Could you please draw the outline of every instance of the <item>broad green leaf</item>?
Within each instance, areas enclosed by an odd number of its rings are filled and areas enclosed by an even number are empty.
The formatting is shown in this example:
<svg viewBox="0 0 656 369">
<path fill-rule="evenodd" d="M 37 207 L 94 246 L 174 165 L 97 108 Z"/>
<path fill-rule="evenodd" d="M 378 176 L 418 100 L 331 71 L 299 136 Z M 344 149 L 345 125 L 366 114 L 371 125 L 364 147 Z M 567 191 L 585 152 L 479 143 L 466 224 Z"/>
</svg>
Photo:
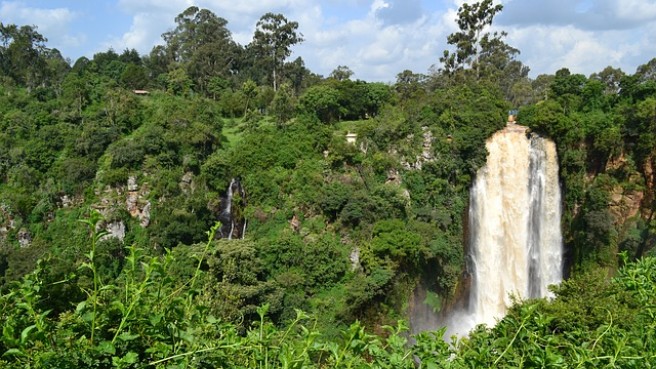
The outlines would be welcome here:
<svg viewBox="0 0 656 369">
<path fill-rule="evenodd" d="M 25 356 L 25 353 L 20 350 L 16 348 L 13 348 L 6 351 L 5 352 L 2 356 L 2 357 L 14 355 L 15 356 Z"/>
<path fill-rule="evenodd" d="M 132 364 L 136 363 L 138 358 L 138 354 L 134 352 L 130 351 L 123 357 L 123 360 L 125 363 Z"/>
<path fill-rule="evenodd" d="M 116 349 L 114 345 L 111 341 L 103 341 L 97 346 L 97 350 L 102 353 L 110 354 L 112 355 L 116 353 Z"/>
<path fill-rule="evenodd" d="M 27 327 L 21 332 L 21 338 L 20 340 L 22 344 L 24 344 L 26 343 L 30 332 L 36 328 L 36 325 L 31 325 Z"/>
<path fill-rule="evenodd" d="M 76 307 L 76 313 L 78 313 L 78 314 L 85 309 L 86 305 L 86 301 L 81 301 Z"/>
<path fill-rule="evenodd" d="M 141 336 L 137 334 L 131 334 L 127 332 L 123 332 L 118 337 L 120 340 L 125 341 L 131 341 Z"/>
</svg>

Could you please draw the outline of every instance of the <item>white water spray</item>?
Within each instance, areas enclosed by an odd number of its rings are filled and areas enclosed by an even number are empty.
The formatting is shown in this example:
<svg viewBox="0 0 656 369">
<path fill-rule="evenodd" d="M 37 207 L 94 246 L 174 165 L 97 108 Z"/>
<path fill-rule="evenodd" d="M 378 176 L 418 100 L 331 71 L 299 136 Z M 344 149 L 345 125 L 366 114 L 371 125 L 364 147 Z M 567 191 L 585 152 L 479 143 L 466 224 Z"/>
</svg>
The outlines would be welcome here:
<svg viewBox="0 0 656 369">
<path fill-rule="evenodd" d="M 471 274 L 472 283 L 465 309 L 451 313 L 443 324 L 447 325 L 449 334 L 464 335 L 477 324 L 492 326 L 506 314 L 507 308 L 512 304 L 511 295 L 521 299 L 549 296 L 548 285 L 559 283 L 562 279 L 562 239 L 560 226 L 561 202 L 556 148 L 552 141 L 536 136 L 527 136 L 525 127 L 512 125 L 494 135 L 486 144 L 489 154 L 486 165 L 479 170 L 470 192 L 469 224 L 470 236 L 470 247 L 468 269 Z"/>
</svg>

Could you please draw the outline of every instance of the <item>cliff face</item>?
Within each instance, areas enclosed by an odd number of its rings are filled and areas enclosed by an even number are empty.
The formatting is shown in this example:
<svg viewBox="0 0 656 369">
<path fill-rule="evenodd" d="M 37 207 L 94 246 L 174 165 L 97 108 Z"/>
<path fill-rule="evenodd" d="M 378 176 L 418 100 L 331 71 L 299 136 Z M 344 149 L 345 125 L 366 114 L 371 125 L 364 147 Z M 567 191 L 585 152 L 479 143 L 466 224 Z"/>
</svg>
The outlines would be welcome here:
<svg viewBox="0 0 656 369">
<path fill-rule="evenodd" d="M 647 217 L 650 202 L 649 198 L 654 196 L 649 194 L 653 191 L 653 180 L 648 179 L 653 175 L 650 173 L 650 165 L 646 165 L 642 171 L 635 171 L 627 175 L 627 180 L 614 185 L 610 190 L 610 195 L 609 210 L 614 217 L 617 225 L 623 225 L 630 219 L 639 215 L 643 217 Z M 604 173 L 617 173 L 621 172 L 626 173 L 630 171 L 628 161 L 624 155 L 620 155 L 617 159 L 609 161 L 604 169 Z"/>
<path fill-rule="evenodd" d="M 608 197 L 608 202 L 603 212 L 610 215 L 609 220 L 613 224 L 608 224 L 606 235 L 601 237 L 607 245 L 610 253 L 614 255 L 620 252 L 627 252 L 630 257 L 641 257 L 650 252 L 656 245 L 656 236 L 653 229 L 656 189 L 656 156 L 651 156 L 639 165 L 634 164 L 625 154 L 608 161 L 606 165 L 601 168 L 600 172 L 586 178 L 586 187 L 589 192 L 593 187 L 602 188 Z M 587 232 L 588 234 L 603 233 L 594 227 L 600 225 L 598 216 L 596 222 L 592 219 L 599 214 L 599 210 L 592 211 L 594 215 L 588 210 L 577 209 L 574 216 L 579 218 L 578 232 Z M 588 241 L 589 237 L 578 241 Z"/>
<path fill-rule="evenodd" d="M 614 217 L 617 224 L 625 224 L 630 219 L 638 215 L 644 216 L 649 210 L 642 206 L 645 198 L 645 192 L 640 190 L 631 190 L 618 185 L 614 187 L 611 193 L 611 201 L 609 204 L 609 210 Z"/>
<path fill-rule="evenodd" d="M 106 187 L 103 192 L 97 191 L 96 194 L 100 199 L 98 203 L 92 205 L 92 207 L 100 212 L 105 219 L 100 226 L 105 229 L 108 233 L 107 237 L 115 237 L 122 241 L 125 236 L 126 228 L 122 220 L 117 218 L 117 214 L 124 210 L 128 212 L 132 217 L 139 219 L 140 226 L 146 228 L 150 223 L 150 216 L 151 202 L 147 200 L 149 193 L 148 183 L 137 184 L 137 177 L 131 176 L 127 182 L 127 186 L 111 187 Z"/>
</svg>

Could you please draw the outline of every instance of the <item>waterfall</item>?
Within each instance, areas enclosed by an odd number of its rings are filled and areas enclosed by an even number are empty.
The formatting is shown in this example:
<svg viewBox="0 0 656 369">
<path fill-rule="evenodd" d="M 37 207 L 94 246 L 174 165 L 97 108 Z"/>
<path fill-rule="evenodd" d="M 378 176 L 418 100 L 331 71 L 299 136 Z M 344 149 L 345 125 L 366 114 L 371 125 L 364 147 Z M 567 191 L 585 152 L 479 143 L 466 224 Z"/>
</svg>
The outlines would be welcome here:
<svg viewBox="0 0 656 369">
<path fill-rule="evenodd" d="M 234 220 L 232 217 L 232 205 L 233 191 L 233 187 L 236 179 L 232 178 L 227 190 L 226 201 L 226 207 L 224 211 L 224 215 L 228 220 L 230 225 L 230 229 L 227 237 L 230 241 L 234 232 Z"/>
<path fill-rule="evenodd" d="M 560 230 L 561 207 L 560 190 L 558 178 L 557 156 L 555 146 L 552 142 L 540 137 L 534 136 L 531 140 L 529 171 L 529 196 L 530 200 L 528 229 L 529 239 L 528 243 L 529 257 L 529 290 L 528 297 L 532 298 L 549 296 L 548 285 L 559 283 L 562 278 L 562 236 Z"/>
<path fill-rule="evenodd" d="M 469 220 L 470 240 L 467 266 L 471 279 L 471 287 L 463 308 L 457 311 L 450 312 L 442 324 L 447 325 L 449 334 L 465 334 L 477 324 L 493 325 L 504 316 L 514 297 L 521 299 L 549 296 L 548 285 L 559 283 L 562 278 L 562 239 L 560 227 L 561 204 L 556 147 L 553 142 L 535 135 L 527 136 L 525 127 L 511 125 L 497 133 L 485 143 L 489 153 L 486 165 L 479 170 L 470 192 Z"/>
<path fill-rule="evenodd" d="M 245 198 L 245 192 L 239 179 L 233 178 L 230 182 L 224 196 L 221 197 L 221 203 L 218 220 L 222 223 L 222 225 L 219 231 L 219 236 L 230 240 L 234 237 L 241 239 L 244 238 L 246 230 L 246 221 L 243 215 L 243 209 L 246 205 Z M 235 201 L 235 193 L 238 197 L 239 201 Z"/>
</svg>

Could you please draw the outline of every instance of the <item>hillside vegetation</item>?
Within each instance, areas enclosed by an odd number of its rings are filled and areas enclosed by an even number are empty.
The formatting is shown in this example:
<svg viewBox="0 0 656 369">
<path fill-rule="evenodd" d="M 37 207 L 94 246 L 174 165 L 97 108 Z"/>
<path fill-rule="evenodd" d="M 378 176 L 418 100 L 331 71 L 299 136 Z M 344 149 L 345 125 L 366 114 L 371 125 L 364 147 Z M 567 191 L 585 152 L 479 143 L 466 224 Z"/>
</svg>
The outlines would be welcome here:
<svg viewBox="0 0 656 369">
<path fill-rule="evenodd" d="M 303 40 L 296 23 L 279 14 L 264 14 L 250 44 L 243 46 L 233 42 L 225 20 L 204 9 L 191 7 L 176 17 L 176 25 L 148 55 L 110 50 L 70 63 L 32 27 L 0 24 L 0 319 L 4 323 L 0 343 L 0 367 L 14 368 L 415 367 L 603 367 L 642 368 L 656 365 L 654 298 L 656 285 L 654 249 L 656 241 L 656 58 L 629 74 L 611 67 L 587 77 L 565 69 L 531 79 L 516 50 L 503 41 L 505 34 L 482 32 L 502 8 L 487 0 L 460 8 L 461 30 L 448 37 L 452 47 L 428 75 L 405 70 L 390 84 L 351 80 L 352 71 L 340 65 L 326 78 L 308 71 L 301 58 L 288 62 L 291 47 Z M 480 327 L 467 338 L 449 345 L 442 340 L 443 330 L 409 337 L 406 322 L 413 289 L 420 284 L 430 291 L 435 312 L 453 302 L 463 288 L 469 186 L 486 159 L 485 140 L 505 125 L 509 109 L 519 109 L 518 122 L 557 142 L 564 199 L 563 227 L 569 280 L 555 288 L 556 299 L 520 301 L 496 327 Z M 245 239 L 219 240 L 217 229 L 228 186 L 237 177 L 245 190 L 246 198 L 234 197 L 233 209 L 247 220 Z M 346 133 L 356 133 L 355 143 L 347 142 Z"/>
</svg>

